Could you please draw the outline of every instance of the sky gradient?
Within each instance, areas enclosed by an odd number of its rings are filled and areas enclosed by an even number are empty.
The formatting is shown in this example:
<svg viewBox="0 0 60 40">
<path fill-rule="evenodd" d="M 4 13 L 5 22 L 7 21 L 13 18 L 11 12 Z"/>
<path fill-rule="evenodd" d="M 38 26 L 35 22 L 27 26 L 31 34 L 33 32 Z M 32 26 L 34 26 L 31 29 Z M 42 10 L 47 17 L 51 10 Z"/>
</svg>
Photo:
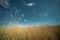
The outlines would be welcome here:
<svg viewBox="0 0 60 40">
<path fill-rule="evenodd" d="M 30 25 L 36 24 L 34 25 L 43 24 L 60 24 L 60 0 L 0 0 L 0 25 L 7 25 L 14 24 L 18 24 L 27 25 L 25 24 Z"/>
</svg>

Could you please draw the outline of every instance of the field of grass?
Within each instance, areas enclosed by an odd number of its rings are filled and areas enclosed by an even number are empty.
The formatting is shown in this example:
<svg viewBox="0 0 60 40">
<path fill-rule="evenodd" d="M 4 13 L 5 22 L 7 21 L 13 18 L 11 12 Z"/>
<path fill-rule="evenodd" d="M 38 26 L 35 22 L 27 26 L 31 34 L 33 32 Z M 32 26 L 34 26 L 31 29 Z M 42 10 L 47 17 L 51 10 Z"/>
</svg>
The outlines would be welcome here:
<svg viewBox="0 0 60 40">
<path fill-rule="evenodd" d="M 60 26 L 38 26 L 26 27 L 14 26 L 7 26 L 3 27 L 0 27 L 0 40 L 60 40 Z"/>
</svg>

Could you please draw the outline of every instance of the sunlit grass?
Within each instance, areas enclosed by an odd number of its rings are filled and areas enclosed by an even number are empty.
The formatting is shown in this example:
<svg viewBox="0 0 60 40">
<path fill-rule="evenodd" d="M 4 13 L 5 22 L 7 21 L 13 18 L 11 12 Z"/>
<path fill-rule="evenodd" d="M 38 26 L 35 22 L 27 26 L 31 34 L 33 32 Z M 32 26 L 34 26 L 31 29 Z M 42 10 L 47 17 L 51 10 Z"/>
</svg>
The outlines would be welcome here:
<svg viewBox="0 0 60 40">
<path fill-rule="evenodd" d="M 60 40 L 60 26 L 51 26 L 53 27 L 49 26 L 30 26 L 32 27 L 28 26 L 30 27 L 26 26 L 28 27 L 15 26 L 3 26 L 5 27 L 0 27 L 0 40 Z"/>
</svg>

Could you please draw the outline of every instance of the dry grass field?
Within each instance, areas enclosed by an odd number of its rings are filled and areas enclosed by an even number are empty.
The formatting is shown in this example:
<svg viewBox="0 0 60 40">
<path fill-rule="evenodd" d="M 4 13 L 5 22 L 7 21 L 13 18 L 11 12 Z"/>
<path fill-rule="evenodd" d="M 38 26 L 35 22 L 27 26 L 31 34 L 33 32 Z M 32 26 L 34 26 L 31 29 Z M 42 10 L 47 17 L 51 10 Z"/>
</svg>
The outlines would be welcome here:
<svg viewBox="0 0 60 40">
<path fill-rule="evenodd" d="M 0 40 L 60 40 L 60 26 L 38 26 L 26 27 L 14 26 L 7 26 L 3 27 L 0 27 Z"/>
</svg>

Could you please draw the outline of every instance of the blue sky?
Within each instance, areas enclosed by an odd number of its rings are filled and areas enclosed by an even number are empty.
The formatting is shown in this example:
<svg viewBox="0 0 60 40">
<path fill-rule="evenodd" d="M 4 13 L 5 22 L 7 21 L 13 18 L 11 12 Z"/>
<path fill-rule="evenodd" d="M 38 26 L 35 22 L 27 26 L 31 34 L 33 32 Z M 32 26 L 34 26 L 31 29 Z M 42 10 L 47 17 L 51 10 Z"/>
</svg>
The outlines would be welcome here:
<svg viewBox="0 0 60 40">
<path fill-rule="evenodd" d="M 0 0 L 0 25 L 4 25 L 15 24 L 21 24 L 25 25 L 26 24 L 32 24 L 30 25 L 37 24 L 43 24 L 41 23 L 46 24 L 60 24 L 60 0 Z"/>
</svg>

